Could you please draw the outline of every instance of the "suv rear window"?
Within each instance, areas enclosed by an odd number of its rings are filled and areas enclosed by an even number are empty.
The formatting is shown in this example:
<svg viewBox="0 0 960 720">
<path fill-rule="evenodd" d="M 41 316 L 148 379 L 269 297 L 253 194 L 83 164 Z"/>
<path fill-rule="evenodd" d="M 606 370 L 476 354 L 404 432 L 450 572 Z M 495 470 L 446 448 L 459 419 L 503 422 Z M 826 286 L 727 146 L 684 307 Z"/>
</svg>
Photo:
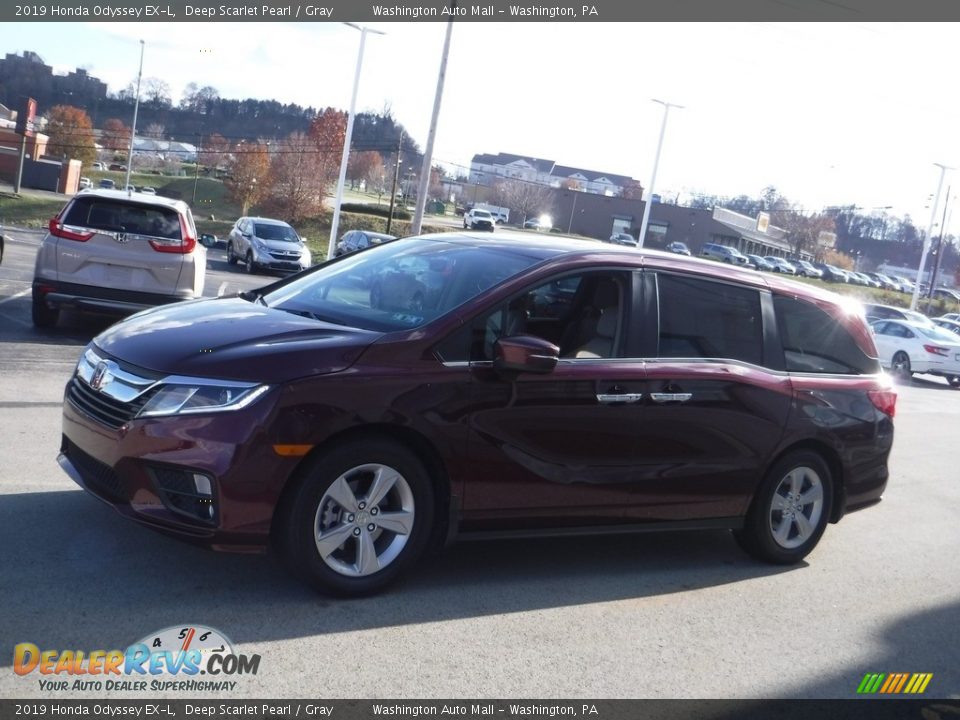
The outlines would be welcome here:
<svg viewBox="0 0 960 720">
<path fill-rule="evenodd" d="M 785 356 L 786 370 L 795 372 L 846 374 L 872 374 L 880 372 L 878 360 L 867 356 L 840 322 L 812 303 L 789 297 L 774 295 L 774 304 L 780 336 Z"/>
<path fill-rule="evenodd" d="M 159 238 L 181 240 L 180 216 L 175 209 L 126 201 L 92 197 L 75 199 L 63 220 L 65 225 L 112 232 L 130 233 Z"/>
</svg>

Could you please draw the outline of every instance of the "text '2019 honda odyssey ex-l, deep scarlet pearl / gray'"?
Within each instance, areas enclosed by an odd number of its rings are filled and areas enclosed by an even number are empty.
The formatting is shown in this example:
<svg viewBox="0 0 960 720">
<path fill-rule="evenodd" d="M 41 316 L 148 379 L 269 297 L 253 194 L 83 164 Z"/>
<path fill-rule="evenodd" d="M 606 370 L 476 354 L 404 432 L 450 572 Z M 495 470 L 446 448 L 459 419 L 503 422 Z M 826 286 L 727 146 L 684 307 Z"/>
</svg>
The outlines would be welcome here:
<svg viewBox="0 0 960 720">
<path fill-rule="evenodd" d="M 881 368 L 861 309 L 832 293 L 779 277 L 681 256 L 566 239 L 464 232 L 403 239 L 341 258 L 240 296 L 188 302 L 145 311 L 105 330 L 86 347 L 65 392 L 61 465 L 79 484 L 126 516 L 158 530 L 220 549 L 276 549 L 295 572 L 322 591 L 351 595 L 376 591 L 409 568 L 424 551 L 453 538 L 728 527 L 751 555 L 775 563 L 796 563 L 814 548 L 829 522 L 879 499 L 887 482 L 896 395 Z"/>
</svg>

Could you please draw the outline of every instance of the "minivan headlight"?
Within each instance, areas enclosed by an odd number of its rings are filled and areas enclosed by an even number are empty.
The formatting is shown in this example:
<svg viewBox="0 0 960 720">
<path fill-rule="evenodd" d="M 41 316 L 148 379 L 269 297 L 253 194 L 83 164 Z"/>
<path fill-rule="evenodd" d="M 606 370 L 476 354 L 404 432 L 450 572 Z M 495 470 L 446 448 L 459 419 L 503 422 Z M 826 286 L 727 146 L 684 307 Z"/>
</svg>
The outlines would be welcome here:
<svg viewBox="0 0 960 720">
<path fill-rule="evenodd" d="M 271 386 L 229 381 L 213 381 L 185 378 L 168 378 L 144 405 L 136 417 L 145 417 L 230 411 L 242 409 L 253 403 L 269 390 Z"/>
</svg>

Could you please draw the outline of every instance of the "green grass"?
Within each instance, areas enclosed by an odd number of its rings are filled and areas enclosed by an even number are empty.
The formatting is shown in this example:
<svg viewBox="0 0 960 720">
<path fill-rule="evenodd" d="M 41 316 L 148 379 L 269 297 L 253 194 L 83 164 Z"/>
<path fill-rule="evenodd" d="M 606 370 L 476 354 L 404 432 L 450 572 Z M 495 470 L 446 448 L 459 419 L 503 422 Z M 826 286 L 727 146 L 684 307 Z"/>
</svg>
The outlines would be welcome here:
<svg viewBox="0 0 960 720">
<path fill-rule="evenodd" d="M 18 197 L 12 194 L 0 193 L 0 226 L 6 225 L 29 228 L 42 228 L 46 227 L 50 219 L 58 214 L 65 204 L 63 199 L 40 197 L 25 194 Z"/>
</svg>

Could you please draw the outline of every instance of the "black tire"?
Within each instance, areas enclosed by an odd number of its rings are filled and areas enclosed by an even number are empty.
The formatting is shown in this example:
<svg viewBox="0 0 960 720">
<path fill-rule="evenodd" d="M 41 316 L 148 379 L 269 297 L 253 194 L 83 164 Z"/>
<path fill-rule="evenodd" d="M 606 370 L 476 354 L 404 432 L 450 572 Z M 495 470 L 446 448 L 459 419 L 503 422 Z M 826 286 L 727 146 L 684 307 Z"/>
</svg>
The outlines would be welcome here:
<svg viewBox="0 0 960 720">
<path fill-rule="evenodd" d="M 60 312 L 58 308 L 50 308 L 41 295 L 34 289 L 32 296 L 32 321 L 34 326 L 40 328 L 51 328 L 55 327 L 59 319 Z"/>
<path fill-rule="evenodd" d="M 429 475 L 417 456 L 395 441 L 378 438 L 368 438 L 347 443 L 309 461 L 298 484 L 282 503 L 275 536 L 280 552 L 291 571 L 320 592 L 342 596 L 362 596 L 381 591 L 418 560 L 427 545 L 434 518 L 434 491 Z M 368 506 L 375 487 L 375 471 L 378 467 L 385 469 L 379 478 L 393 481 L 388 490 Z M 392 522 L 409 530 L 402 532 L 377 525 L 389 514 Z M 320 549 L 323 535 L 328 537 L 325 556 Z M 342 544 L 333 546 L 341 538 Z"/>
<path fill-rule="evenodd" d="M 233 246 L 232 241 L 228 241 L 227 246 L 227 261 L 229 265 L 236 265 L 238 259 L 236 255 L 233 250 Z"/>
<path fill-rule="evenodd" d="M 252 252 L 248 250 L 244 259 L 244 269 L 247 274 L 256 274 L 257 266 L 253 259 Z"/>
<path fill-rule="evenodd" d="M 949 384 L 952 388 L 960 388 L 960 376 L 952 375 L 948 375 L 947 380 Z"/>
<path fill-rule="evenodd" d="M 891 369 L 894 376 L 905 382 L 910 380 L 913 374 L 909 357 L 906 352 L 900 351 L 893 356 L 891 363 Z"/>
<path fill-rule="evenodd" d="M 832 508 L 833 494 L 833 479 L 828 465 L 818 453 L 806 449 L 789 453 L 776 462 L 767 473 L 749 509 L 743 528 L 734 533 L 737 542 L 745 551 L 756 559 L 775 564 L 794 564 L 802 560 L 818 543 L 828 523 Z M 804 521 L 796 519 L 802 514 Z"/>
</svg>

